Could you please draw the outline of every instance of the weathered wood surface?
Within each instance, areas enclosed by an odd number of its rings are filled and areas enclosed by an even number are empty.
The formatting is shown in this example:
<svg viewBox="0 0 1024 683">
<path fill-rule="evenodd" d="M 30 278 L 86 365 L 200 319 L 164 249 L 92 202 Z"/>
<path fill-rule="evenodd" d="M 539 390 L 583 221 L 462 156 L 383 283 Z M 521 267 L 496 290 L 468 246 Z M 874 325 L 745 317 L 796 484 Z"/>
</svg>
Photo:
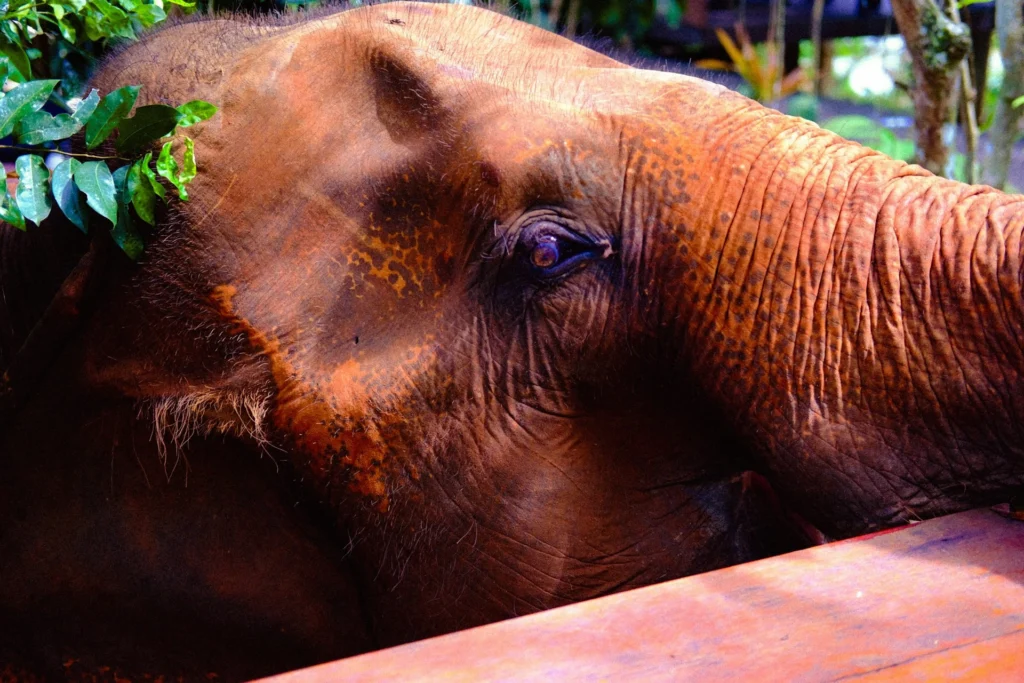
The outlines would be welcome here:
<svg viewBox="0 0 1024 683">
<path fill-rule="evenodd" d="M 492 680 L 723 680 L 778 681 L 871 680 L 1024 680 L 1024 523 L 1005 519 L 988 510 L 975 510 L 881 534 L 841 542 L 649 587 L 287 674 L 273 680 L 280 682 L 415 680 L 477 681 Z"/>
</svg>

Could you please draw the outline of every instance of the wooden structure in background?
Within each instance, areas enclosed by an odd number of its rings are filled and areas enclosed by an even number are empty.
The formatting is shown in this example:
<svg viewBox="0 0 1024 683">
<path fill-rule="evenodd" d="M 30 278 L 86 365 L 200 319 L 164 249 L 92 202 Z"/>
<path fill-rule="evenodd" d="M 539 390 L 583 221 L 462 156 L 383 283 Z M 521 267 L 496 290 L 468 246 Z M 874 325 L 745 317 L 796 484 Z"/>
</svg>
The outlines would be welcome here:
<svg viewBox="0 0 1024 683">
<path fill-rule="evenodd" d="M 653 43 L 668 46 L 681 46 L 698 43 L 717 45 L 714 28 L 732 29 L 735 23 L 742 20 L 755 42 L 764 41 L 767 32 L 769 17 L 769 3 L 765 0 L 748 0 L 745 9 L 739 10 L 739 0 L 688 0 L 681 25 L 675 29 L 657 21 L 648 37 Z M 823 39 L 860 36 L 900 35 L 893 19 L 890 0 L 826 0 L 823 18 Z M 787 3 L 786 18 L 786 31 L 787 43 L 810 38 L 812 0 L 791 0 Z M 993 30 L 994 5 L 991 1 L 970 5 L 968 21 L 975 33 L 991 36 Z"/>
<path fill-rule="evenodd" d="M 754 42 L 765 41 L 769 20 L 769 2 L 765 0 L 748 0 L 741 12 L 739 0 L 688 0 L 681 25 L 675 29 L 657 21 L 646 37 L 662 56 L 681 59 L 702 57 L 729 58 L 720 47 L 714 32 L 716 28 L 726 29 L 731 33 L 736 22 L 742 20 Z M 890 0 L 826 0 L 821 34 L 824 40 L 845 37 L 899 35 L 892 13 Z M 994 3 L 987 2 L 972 5 L 962 10 L 962 18 L 970 26 L 973 44 L 976 82 L 983 83 L 994 24 Z M 788 0 L 786 14 L 786 72 L 796 67 L 799 41 L 810 38 L 812 0 Z"/>
<path fill-rule="evenodd" d="M 758 681 L 889 680 L 1024 680 L 1024 522 L 1012 521 L 986 509 L 933 520 L 894 531 L 832 544 L 649 587 L 291 673 L 272 679 L 277 683 L 316 683 L 329 681 L 642 680 Z"/>
</svg>

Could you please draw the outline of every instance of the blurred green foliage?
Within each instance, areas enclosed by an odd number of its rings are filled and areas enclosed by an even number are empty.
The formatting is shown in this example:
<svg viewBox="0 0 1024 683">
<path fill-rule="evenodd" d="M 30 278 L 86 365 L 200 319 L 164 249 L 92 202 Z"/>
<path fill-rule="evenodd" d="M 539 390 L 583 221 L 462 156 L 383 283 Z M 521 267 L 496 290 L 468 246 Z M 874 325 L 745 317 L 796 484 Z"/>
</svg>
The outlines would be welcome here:
<svg viewBox="0 0 1024 683">
<path fill-rule="evenodd" d="M 848 139 L 853 140 L 895 159 L 911 163 L 915 155 L 915 146 L 912 140 L 897 137 L 895 133 L 880 123 L 862 115 L 844 115 L 834 117 L 822 123 L 821 127 Z M 949 177 L 964 182 L 966 178 L 966 156 L 959 152 L 954 152 L 951 156 Z"/>
<path fill-rule="evenodd" d="M 831 118 L 821 124 L 822 128 L 836 133 L 848 139 L 856 141 L 866 146 L 881 152 L 896 160 L 910 161 L 914 155 L 914 141 L 899 138 L 889 129 L 877 122 L 865 116 L 855 115 L 844 115 Z"/>
<path fill-rule="evenodd" d="M 831 88 L 824 94 L 830 97 L 860 104 L 870 104 L 883 111 L 913 114 L 913 104 L 906 88 L 896 84 L 888 93 L 860 93 L 852 87 L 851 77 L 855 68 L 863 61 L 883 55 L 891 56 L 891 51 L 883 47 L 884 38 L 874 37 L 851 37 L 831 40 L 832 60 Z M 912 79 L 909 58 L 889 68 L 890 76 L 899 83 L 906 84 Z M 808 69 L 813 67 L 813 45 L 808 39 L 800 42 L 800 64 Z"/>
</svg>

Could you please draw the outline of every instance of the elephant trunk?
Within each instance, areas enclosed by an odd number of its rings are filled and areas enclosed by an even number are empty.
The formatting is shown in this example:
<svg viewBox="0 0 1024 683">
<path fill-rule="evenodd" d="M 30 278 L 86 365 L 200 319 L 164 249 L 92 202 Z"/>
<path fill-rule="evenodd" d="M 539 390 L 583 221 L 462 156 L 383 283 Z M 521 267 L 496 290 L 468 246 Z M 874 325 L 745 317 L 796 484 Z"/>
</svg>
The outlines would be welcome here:
<svg viewBox="0 0 1024 683">
<path fill-rule="evenodd" d="M 1024 198 L 948 181 L 843 140 L 817 127 L 752 106 L 733 115 L 734 126 L 720 128 L 706 163 L 715 173 L 697 201 L 671 204 L 658 228 L 658 276 L 670 282 L 659 289 L 675 299 L 659 307 L 675 315 L 683 365 L 745 435 L 777 488 L 813 522 L 839 537 L 999 500 L 1024 481 L 1024 275 L 1023 265 Z"/>
</svg>

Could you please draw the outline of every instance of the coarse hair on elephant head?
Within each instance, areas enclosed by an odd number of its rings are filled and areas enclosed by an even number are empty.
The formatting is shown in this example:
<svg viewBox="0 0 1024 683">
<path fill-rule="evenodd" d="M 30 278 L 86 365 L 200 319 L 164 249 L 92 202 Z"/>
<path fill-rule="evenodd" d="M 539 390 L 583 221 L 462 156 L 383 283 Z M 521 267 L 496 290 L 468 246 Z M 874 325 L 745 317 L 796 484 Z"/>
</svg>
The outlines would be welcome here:
<svg viewBox="0 0 1024 683">
<path fill-rule="evenodd" d="M 362 607 L 378 644 L 421 637 L 743 561 L 802 542 L 756 468 L 791 507 L 832 535 L 846 535 L 985 502 L 1021 481 L 1021 199 L 938 179 L 701 80 L 629 67 L 549 33 L 480 8 L 402 2 L 361 8 L 282 26 L 222 20 L 174 26 L 124 51 L 101 69 L 95 84 L 104 90 L 136 82 L 150 103 L 203 97 L 222 106 L 216 117 L 194 128 L 200 170 L 189 203 L 177 204 L 127 286 L 114 287 L 78 344 L 83 385 L 151 406 L 161 443 L 183 447 L 195 433 L 226 432 L 271 455 L 330 519 L 359 581 Z M 214 44 L 215 59 L 192 46 Z"/>
</svg>

